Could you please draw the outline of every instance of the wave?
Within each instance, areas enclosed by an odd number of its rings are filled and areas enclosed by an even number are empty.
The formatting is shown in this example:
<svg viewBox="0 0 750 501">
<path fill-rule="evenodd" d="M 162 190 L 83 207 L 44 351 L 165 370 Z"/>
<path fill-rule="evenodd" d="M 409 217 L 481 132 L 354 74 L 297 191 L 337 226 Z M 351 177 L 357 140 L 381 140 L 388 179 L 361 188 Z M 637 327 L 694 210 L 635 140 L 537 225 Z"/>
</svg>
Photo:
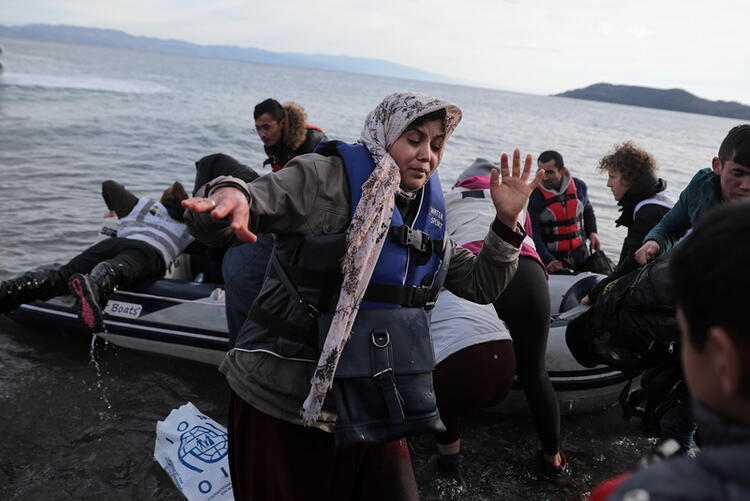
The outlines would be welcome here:
<svg viewBox="0 0 750 501">
<path fill-rule="evenodd" d="M 37 87 L 84 90 L 125 93 L 146 94 L 168 93 L 170 89 L 158 83 L 138 80 L 125 80 L 92 76 L 63 76 L 27 73 L 1 73 L 0 78 L 0 85 L 11 85 L 25 87 Z"/>
</svg>

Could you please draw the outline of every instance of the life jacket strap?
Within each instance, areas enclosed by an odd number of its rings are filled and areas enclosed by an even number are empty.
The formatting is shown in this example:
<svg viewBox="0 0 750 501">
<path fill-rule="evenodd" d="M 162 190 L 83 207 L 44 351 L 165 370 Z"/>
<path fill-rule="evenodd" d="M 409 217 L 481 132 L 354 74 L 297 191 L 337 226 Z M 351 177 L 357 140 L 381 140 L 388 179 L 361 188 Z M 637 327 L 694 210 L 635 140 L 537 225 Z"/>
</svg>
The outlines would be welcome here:
<svg viewBox="0 0 750 501">
<path fill-rule="evenodd" d="M 582 232 L 572 232 L 570 233 L 559 234 L 545 235 L 545 239 L 547 243 L 563 241 L 572 240 L 583 236 Z"/>
<path fill-rule="evenodd" d="M 544 202 L 543 207 L 546 207 L 554 203 L 559 202 L 563 203 L 563 202 L 577 198 L 576 193 L 562 193 L 545 199 Z"/>
<path fill-rule="evenodd" d="M 365 292 L 363 300 L 389 304 L 394 304 L 406 307 L 424 307 L 428 304 L 431 288 L 428 286 L 405 286 L 375 283 L 371 282 Z"/>
<path fill-rule="evenodd" d="M 433 252 L 442 253 L 444 239 L 435 239 L 420 230 L 415 230 L 407 225 L 390 227 L 389 234 L 393 242 L 404 246 L 412 248 L 422 253 L 429 254 Z"/>
<path fill-rule="evenodd" d="M 540 221 L 540 226 L 545 227 L 569 226 L 577 222 L 577 218 L 573 217 L 575 218 L 570 218 L 562 220 L 546 221 Z"/>
</svg>

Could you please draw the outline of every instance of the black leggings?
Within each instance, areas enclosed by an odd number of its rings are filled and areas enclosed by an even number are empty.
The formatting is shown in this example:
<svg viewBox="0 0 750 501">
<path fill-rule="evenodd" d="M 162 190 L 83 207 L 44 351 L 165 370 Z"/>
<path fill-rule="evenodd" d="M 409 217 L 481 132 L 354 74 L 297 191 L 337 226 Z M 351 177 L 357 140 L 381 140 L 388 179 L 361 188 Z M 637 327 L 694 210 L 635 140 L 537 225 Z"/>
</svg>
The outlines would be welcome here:
<svg viewBox="0 0 750 501">
<path fill-rule="evenodd" d="M 73 258 L 66 264 L 57 269 L 48 272 L 51 279 L 46 290 L 39 292 L 38 298 L 43 300 L 68 293 L 68 281 L 73 274 L 80 273 L 89 273 L 97 264 L 106 261 L 113 265 L 117 270 L 120 284 L 127 285 L 151 277 L 161 277 L 165 272 L 165 265 L 160 253 L 155 248 L 143 241 L 124 238 L 112 237 L 101 240 Z"/>
<path fill-rule="evenodd" d="M 560 449 L 560 418 L 559 405 L 547 373 L 545 361 L 550 321 L 550 308 L 549 289 L 544 271 L 538 261 L 530 257 L 521 255 L 517 272 L 500 297 L 495 301 L 494 305 L 499 317 L 506 322 L 512 338 L 516 357 L 516 373 L 525 393 L 535 426 L 541 440 L 544 452 L 549 455 L 555 455 Z"/>
</svg>

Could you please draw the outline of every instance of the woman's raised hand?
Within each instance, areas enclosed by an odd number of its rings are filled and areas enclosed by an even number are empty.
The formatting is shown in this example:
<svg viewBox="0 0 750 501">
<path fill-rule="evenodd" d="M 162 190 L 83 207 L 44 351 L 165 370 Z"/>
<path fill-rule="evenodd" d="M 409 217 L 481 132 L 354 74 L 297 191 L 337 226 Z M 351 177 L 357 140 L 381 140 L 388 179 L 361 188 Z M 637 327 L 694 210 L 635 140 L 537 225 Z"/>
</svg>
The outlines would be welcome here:
<svg viewBox="0 0 750 501">
<path fill-rule="evenodd" d="M 215 219 L 221 219 L 229 216 L 231 222 L 230 226 L 238 239 L 242 241 L 252 243 L 257 240 L 257 236 L 248 229 L 249 213 L 249 205 L 248 200 L 245 194 L 237 188 L 229 187 L 225 187 L 217 190 L 211 194 L 209 198 L 199 197 L 194 197 L 182 201 L 182 206 L 193 212 L 198 213 L 210 212 L 211 217 Z"/>
<path fill-rule="evenodd" d="M 538 170 L 534 179 L 529 183 L 532 161 L 532 156 L 527 154 L 522 172 L 520 166 L 520 150 L 516 149 L 513 153 L 512 170 L 508 168 L 508 154 L 503 153 L 501 157 L 501 167 L 502 181 L 496 170 L 492 169 L 490 177 L 490 189 L 492 200 L 497 212 L 497 218 L 509 228 L 515 228 L 518 216 L 525 206 L 531 194 L 541 181 L 544 174 L 544 170 Z"/>
</svg>

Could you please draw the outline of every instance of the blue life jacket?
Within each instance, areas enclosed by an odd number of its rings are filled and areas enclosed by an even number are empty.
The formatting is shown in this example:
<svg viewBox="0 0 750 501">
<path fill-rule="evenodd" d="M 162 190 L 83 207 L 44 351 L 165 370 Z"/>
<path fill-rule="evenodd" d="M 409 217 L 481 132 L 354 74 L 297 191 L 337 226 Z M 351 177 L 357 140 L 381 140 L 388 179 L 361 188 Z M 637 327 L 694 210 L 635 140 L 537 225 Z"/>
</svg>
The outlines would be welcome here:
<svg viewBox="0 0 750 501">
<path fill-rule="evenodd" d="M 420 192 L 420 205 L 418 213 L 411 226 L 405 226 L 398 209 L 394 209 L 389 230 L 371 278 L 371 285 L 360 308 L 395 308 L 401 305 L 392 303 L 378 302 L 367 299 L 374 296 L 373 291 L 379 285 L 413 288 L 417 294 L 427 293 L 423 289 L 428 289 L 441 262 L 443 240 L 445 233 L 445 205 L 442 190 L 436 171 Z M 371 155 L 363 145 L 357 144 L 352 145 L 340 142 L 321 143 L 317 151 L 323 154 L 333 151 L 331 146 L 335 145 L 337 154 L 341 157 L 347 172 L 351 194 L 351 210 L 352 216 L 362 195 L 362 185 L 369 177 L 375 167 Z M 423 252 L 417 250 L 422 245 Z"/>
<path fill-rule="evenodd" d="M 330 312 L 335 306 L 341 286 L 341 261 L 347 246 L 345 232 L 329 234 L 307 235 L 284 235 L 285 252 L 280 255 L 276 249 L 274 259 L 280 266 L 269 266 L 264 285 L 238 337 L 236 348 L 248 350 L 265 350 L 283 358 L 315 362 L 319 356 L 318 335 L 315 320 L 320 312 Z M 435 174 L 420 191 L 418 211 L 412 226 L 404 226 L 399 210 L 394 210 L 390 227 L 360 308 L 367 309 L 382 309 L 384 316 L 401 308 L 410 308 L 424 312 L 433 304 L 441 284 L 433 282 L 433 277 L 438 276 L 438 283 L 442 280 L 447 267 L 442 258 L 451 248 L 443 241 L 445 216 L 443 194 Z M 365 147 L 333 141 L 319 144 L 316 153 L 326 156 L 340 156 L 346 170 L 351 194 L 352 214 L 362 195 L 361 186 L 374 170 L 373 160 Z M 278 294 L 277 287 L 288 290 L 286 294 Z M 282 273 L 286 276 L 292 287 L 285 285 Z M 305 301 L 293 299 L 297 292 Z"/>
</svg>

